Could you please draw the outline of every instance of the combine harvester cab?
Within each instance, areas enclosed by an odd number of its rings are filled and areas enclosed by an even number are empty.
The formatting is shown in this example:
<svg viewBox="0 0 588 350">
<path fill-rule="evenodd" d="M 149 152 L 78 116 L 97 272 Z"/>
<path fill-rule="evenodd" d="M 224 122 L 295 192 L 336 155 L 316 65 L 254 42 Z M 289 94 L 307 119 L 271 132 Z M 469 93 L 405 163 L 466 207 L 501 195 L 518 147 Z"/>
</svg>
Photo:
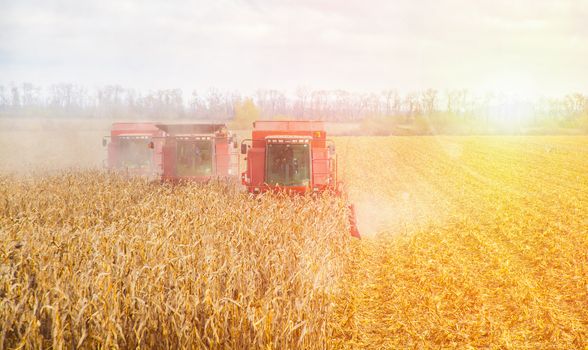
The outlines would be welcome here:
<svg viewBox="0 0 588 350">
<path fill-rule="evenodd" d="M 241 153 L 246 155 L 246 171 L 241 174 L 242 183 L 250 193 L 257 194 L 268 191 L 284 191 L 292 194 L 319 193 L 326 191 L 332 191 L 340 196 L 347 197 L 342 185 L 337 178 L 337 160 L 334 143 L 326 138 L 326 133 L 323 121 L 255 121 L 253 127 L 252 138 L 243 140 L 241 144 Z M 359 238 L 360 236 L 356 223 L 355 212 L 353 205 L 349 203 L 349 219 L 351 235 Z"/>
<path fill-rule="evenodd" d="M 162 124 L 155 126 L 166 134 L 162 139 L 162 145 L 161 180 L 174 182 L 189 181 L 205 182 L 215 178 L 222 179 L 237 178 L 239 169 L 239 157 L 236 138 L 228 131 L 225 124 Z"/>
<path fill-rule="evenodd" d="M 112 124 L 110 136 L 103 138 L 103 146 L 107 147 L 107 158 L 105 167 L 111 170 L 118 171 L 131 176 L 144 176 L 153 177 L 157 175 L 161 162 L 161 148 L 162 144 L 160 140 L 164 136 L 164 132 L 152 122 L 117 122 Z"/>
</svg>

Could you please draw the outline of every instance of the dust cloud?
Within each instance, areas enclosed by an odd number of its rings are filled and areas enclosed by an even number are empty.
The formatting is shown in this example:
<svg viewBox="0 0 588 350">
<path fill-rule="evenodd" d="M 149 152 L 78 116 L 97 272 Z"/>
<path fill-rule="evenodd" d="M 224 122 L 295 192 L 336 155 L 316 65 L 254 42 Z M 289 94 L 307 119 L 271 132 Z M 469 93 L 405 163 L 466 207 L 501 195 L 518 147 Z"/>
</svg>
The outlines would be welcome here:
<svg viewBox="0 0 588 350">
<path fill-rule="evenodd" d="M 50 172 L 68 168 L 101 168 L 103 161 L 106 157 L 106 150 L 102 145 L 102 137 L 108 135 L 111 123 L 107 121 L 99 121 L 84 119 L 51 119 L 29 118 L 18 119 L 14 118 L 2 118 L 0 122 L 0 173 L 7 173 Z"/>
<path fill-rule="evenodd" d="M 384 195 L 367 194 L 353 201 L 355 208 L 358 228 L 362 236 L 369 237 L 381 234 L 391 235 L 410 234 L 417 231 L 426 229 L 432 225 L 438 225 L 443 222 L 447 212 L 443 206 L 448 204 L 436 198 L 429 193 L 418 191 L 400 191 L 393 194 L 388 193 Z"/>
<path fill-rule="evenodd" d="M 402 231 L 404 224 L 404 220 L 402 216 L 405 211 L 403 204 L 407 203 L 409 194 L 405 193 L 397 198 L 371 197 L 367 197 L 353 202 L 355 209 L 358 228 L 362 236 L 373 236 L 383 232 Z"/>
</svg>

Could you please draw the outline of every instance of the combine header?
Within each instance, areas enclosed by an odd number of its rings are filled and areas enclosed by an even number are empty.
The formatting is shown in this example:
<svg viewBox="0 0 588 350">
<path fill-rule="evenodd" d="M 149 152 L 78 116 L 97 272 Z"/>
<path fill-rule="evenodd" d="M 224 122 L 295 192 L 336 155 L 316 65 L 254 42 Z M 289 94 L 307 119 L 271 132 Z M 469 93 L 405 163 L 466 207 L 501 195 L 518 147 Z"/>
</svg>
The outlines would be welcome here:
<svg viewBox="0 0 588 350">
<path fill-rule="evenodd" d="M 326 132 L 322 121 L 255 121 L 253 127 L 252 138 L 243 140 L 241 144 L 241 153 L 246 155 L 246 171 L 241 174 L 242 183 L 250 193 L 256 194 L 268 191 L 283 191 L 294 194 L 315 193 L 330 191 L 340 196 L 346 196 L 342 184 L 337 177 L 337 160 L 334 143 L 326 138 Z M 349 204 L 349 220 L 352 236 L 359 237 L 353 204 Z"/>
<path fill-rule="evenodd" d="M 103 145 L 108 145 L 108 168 L 119 171 L 123 171 L 130 175 L 140 175 L 158 178 L 164 181 L 207 181 L 213 178 L 223 178 L 236 177 L 239 169 L 239 157 L 236 150 L 237 142 L 227 129 L 225 124 L 206 124 L 192 123 L 188 124 L 156 123 L 114 123 L 111 132 L 111 141 L 103 140 Z"/>
</svg>

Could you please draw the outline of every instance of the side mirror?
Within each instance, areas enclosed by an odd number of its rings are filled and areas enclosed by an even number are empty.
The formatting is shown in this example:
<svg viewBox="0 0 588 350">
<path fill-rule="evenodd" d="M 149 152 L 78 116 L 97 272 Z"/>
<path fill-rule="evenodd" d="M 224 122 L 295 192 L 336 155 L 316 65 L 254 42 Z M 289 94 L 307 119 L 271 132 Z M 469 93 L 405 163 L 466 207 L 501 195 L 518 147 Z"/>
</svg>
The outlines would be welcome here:
<svg viewBox="0 0 588 350">
<path fill-rule="evenodd" d="M 149 149 L 154 149 L 154 142 L 152 141 L 150 141 L 147 146 Z"/>
<path fill-rule="evenodd" d="M 238 148 L 238 144 L 237 141 L 233 141 L 233 147 L 234 149 Z"/>
<path fill-rule="evenodd" d="M 107 142 L 106 138 L 103 138 L 102 141 L 102 146 L 105 147 L 107 146 Z"/>
<path fill-rule="evenodd" d="M 241 145 L 241 154 L 246 154 L 247 152 L 247 145 L 243 143 Z"/>
</svg>

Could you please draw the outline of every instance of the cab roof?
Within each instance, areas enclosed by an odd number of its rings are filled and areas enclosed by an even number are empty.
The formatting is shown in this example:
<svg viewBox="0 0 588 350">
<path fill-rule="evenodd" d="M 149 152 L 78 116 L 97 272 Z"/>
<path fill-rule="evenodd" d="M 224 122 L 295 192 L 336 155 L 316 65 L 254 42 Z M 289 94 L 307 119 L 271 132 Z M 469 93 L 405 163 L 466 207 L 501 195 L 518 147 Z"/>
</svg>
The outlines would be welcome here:
<svg viewBox="0 0 588 350">
<path fill-rule="evenodd" d="M 287 121 L 265 120 L 254 121 L 253 126 L 255 131 L 270 131 L 274 130 L 279 131 L 306 131 L 310 132 L 319 131 L 325 131 L 324 121 L 308 120 L 293 120 Z"/>
<path fill-rule="evenodd" d="M 192 135 L 196 134 L 200 135 L 213 134 L 223 129 L 227 129 L 226 124 L 216 123 L 176 123 L 172 124 L 168 123 L 161 123 L 156 125 L 156 127 L 162 130 L 171 135 Z"/>
</svg>

